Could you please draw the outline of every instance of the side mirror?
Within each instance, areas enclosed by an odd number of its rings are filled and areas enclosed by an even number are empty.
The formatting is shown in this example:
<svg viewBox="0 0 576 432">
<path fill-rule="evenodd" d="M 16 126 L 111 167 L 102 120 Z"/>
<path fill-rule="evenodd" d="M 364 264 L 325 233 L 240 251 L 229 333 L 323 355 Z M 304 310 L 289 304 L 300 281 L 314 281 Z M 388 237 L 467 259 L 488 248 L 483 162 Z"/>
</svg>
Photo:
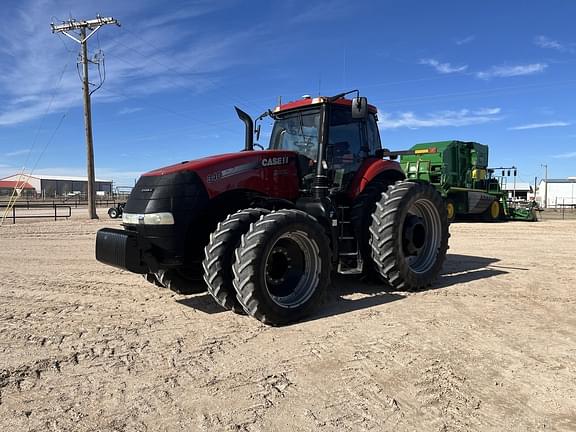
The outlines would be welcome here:
<svg viewBox="0 0 576 432">
<path fill-rule="evenodd" d="M 368 107 L 367 98 L 365 97 L 356 97 L 358 98 L 353 98 L 352 103 L 352 118 L 365 118 L 367 115 L 368 111 Z"/>
</svg>

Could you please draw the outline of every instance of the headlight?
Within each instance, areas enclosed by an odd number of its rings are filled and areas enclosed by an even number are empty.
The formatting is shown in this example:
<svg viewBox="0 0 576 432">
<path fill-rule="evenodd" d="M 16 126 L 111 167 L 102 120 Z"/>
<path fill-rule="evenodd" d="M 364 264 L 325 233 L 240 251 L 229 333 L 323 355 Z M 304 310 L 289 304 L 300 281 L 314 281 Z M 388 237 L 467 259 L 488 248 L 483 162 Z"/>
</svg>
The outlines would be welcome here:
<svg viewBox="0 0 576 432">
<path fill-rule="evenodd" d="M 174 218 L 171 212 L 161 212 L 159 213 L 139 214 L 123 213 L 122 218 L 122 222 L 126 224 L 132 224 L 136 225 L 140 224 L 149 225 L 174 225 Z"/>
</svg>

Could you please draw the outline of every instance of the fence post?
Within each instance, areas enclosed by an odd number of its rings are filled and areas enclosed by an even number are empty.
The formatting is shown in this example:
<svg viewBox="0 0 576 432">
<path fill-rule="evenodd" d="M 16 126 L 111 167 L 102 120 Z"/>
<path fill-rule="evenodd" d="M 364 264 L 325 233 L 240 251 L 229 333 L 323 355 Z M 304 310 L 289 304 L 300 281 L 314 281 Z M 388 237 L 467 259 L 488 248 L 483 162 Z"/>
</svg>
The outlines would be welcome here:
<svg viewBox="0 0 576 432">
<path fill-rule="evenodd" d="M 57 210 L 56 203 L 53 204 L 54 210 L 54 220 L 57 221 Z"/>
<path fill-rule="evenodd" d="M 13 220 L 13 224 L 15 224 L 16 215 L 15 214 L 16 210 L 15 210 L 16 208 L 13 204 L 12 210 L 13 216 L 12 214 Z"/>
</svg>

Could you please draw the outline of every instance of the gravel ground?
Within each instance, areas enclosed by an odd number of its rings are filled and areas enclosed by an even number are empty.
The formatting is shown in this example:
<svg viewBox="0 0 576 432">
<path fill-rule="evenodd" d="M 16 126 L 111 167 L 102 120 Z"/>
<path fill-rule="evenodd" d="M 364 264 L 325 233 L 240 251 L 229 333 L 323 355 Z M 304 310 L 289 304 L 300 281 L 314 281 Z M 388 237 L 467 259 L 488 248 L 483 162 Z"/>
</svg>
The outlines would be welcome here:
<svg viewBox="0 0 576 432">
<path fill-rule="evenodd" d="M 336 280 L 328 303 L 308 321 L 282 328 L 269 328 L 252 319 L 220 310 L 206 294 L 185 297 L 152 286 L 138 276 L 102 265 L 94 260 L 94 234 L 99 227 L 118 225 L 109 219 L 89 223 L 77 215 L 74 219 L 0 226 L 0 431 L 478 431 L 576 430 L 576 220 L 547 220 L 538 223 L 454 224 L 445 272 L 431 289 L 416 293 L 383 293 L 380 288 L 348 279 Z"/>
</svg>

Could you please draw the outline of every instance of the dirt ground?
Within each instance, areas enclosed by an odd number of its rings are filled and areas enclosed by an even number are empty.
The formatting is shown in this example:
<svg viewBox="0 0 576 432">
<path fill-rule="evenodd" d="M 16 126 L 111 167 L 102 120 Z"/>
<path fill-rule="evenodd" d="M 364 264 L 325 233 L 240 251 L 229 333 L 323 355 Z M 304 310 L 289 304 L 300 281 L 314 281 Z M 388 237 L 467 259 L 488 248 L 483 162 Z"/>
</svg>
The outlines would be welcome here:
<svg viewBox="0 0 576 432">
<path fill-rule="evenodd" d="M 576 430 L 576 220 L 547 220 L 537 223 L 453 224 L 451 246 L 443 275 L 429 291 L 386 293 L 379 288 L 351 280 L 337 280 L 327 305 L 308 321 L 283 328 L 269 328 L 252 319 L 220 310 L 207 295 L 181 296 L 150 286 L 141 277 L 99 264 L 94 258 L 95 230 L 118 223 L 103 217 L 100 222 L 85 222 L 81 216 L 68 221 L 8 224 L 0 228 L 0 431 L 491 431 Z"/>
</svg>

